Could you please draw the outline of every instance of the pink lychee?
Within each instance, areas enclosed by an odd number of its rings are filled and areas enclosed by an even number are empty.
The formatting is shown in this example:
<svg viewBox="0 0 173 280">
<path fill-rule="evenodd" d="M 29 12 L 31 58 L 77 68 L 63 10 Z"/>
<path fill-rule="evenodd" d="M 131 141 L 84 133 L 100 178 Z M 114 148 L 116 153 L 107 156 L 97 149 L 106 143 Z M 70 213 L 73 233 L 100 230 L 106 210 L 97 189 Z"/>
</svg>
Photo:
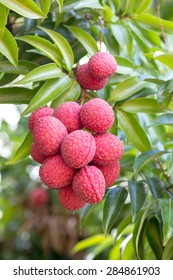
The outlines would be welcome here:
<svg viewBox="0 0 173 280">
<path fill-rule="evenodd" d="M 120 141 L 118 137 L 110 133 L 106 132 L 106 133 L 99 134 L 95 134 L 94 136 L 96 143 L 96 152 L 93 161 L 96 164 L 103 165 L 107 165 L 119 160 L 122 156 L 124 151 L 122 142 Z"/>
<path fill-rule="evenodd" d="M 94 157 L 96 148 L 95 143 L 94 137 L 88 132 L 81 130 L 76 130 L 67 135 L 64 139 L 61 146 L 61 153 L 63 158 L 67 165 L 68 165 L 74 168 L 80 168 L 88 164 L 93 158 Z"/>
<path fill-rule="evenodd" d="M 34 111 L 31 115 L 29 119 L 28 124 L 30 131 L 33 132 L 33 129 L 36 122 L 42 117 L 49 116 L 53 115 L 54 111 L 52 108 L 45 106 L 46 107 L 42 107 Z"/>
<path fill-rule="evenodd" d="M 30 199 L 32 204 L 33 203 L 35 205 L 40 206 L 44 205 L 48 203 L 50 198 L 49 195 L 48 191 L 42 187 L 40 186 L 38 186 L 32 190 L 30 194 Z"/>
<path fill-rule="evenodd" d="M 57 155 L 47 158 L 41 166 L 39 172 L 40 178 L 42 182 L 50 188 L 55 189 L 61 188 L 66 186 L 72 183 L 73 178 L 76 172 L 76 170 L 70 167 L 65 163 L 60 154 L 57 154 Z"/>
<path fill-rule="evenodd" d="M 111 106 L 105 101 L 103 99 L 99 98 L 95 98 L 85 103 L 82 107 L 80 112 L 80 116 L 82 124 L 88 129 L 94 132 L 100 133 L 104 132 L 111 127 L 114 121 L 114 113 Z"/>
<path fill-rule="evenodd" d="M 96 167 L 100 169 L 104 176 L 106 184 L 106 188 L 110 187 L 115 181 L 118 178 L 120 170 L 120 165 L 118 161 L 115 162 L 115 163 L 104 166 L 99 165 L 95 165 Z"/>
<path fill-rule="evenodd" d="M 51 116 L 45 116 L 47 117 L 43 117 L 36 122 L 34 126 L 33 132 L 33 136 L 34 142 L 39 152 L 46 156 L 51 156 L 56 154 L 60 149 L 61 143 L 64 138 L 67 134 L 67 130 L 63 123 L 59 120 L 58 119 Z"/>
<path fill-rule="evenodd" d="M 102 200 L 103 197 L 105 193 L 105 181 L 104 177 L 102 173 L 97 167 L 93 166 L 89 166 L 87 165 L 79 170 L 74 177 L 73 182 L 73 188 L 75 193 L 88 203 L 93 204 L 97 203 Z"/>
<path fill-rule="evenodd" d="M 71 184 L 67 186 L 58 190 L 58 195 L 60 202 L 63 206 L 63 207 L 72 211 L 82 208 L 86 203 L 86 202 L 79 197 L 74 191 Z"/>
<path fill-rule="evenodd" d="M 110 53 L 106 52 L 97 52 L 91 57 L 88 63 L 88 70 L 91 75 L 95 78 L 98 79 L 102 79 L 110 77 L 116 70 L 117 68 L 117 63 L 115 59 Z"/>
<path fill-rule="evenodd" d="M 59 119 L 66 127 L 68 131 L 68 132 L 72 132 L 72 131 L 81 129 L 82 128 L 82 124 L 80 119 L 79 114 L 81 107 L 80 105 L 75 102 L 71 102 L 73 101 L 69 102 L 65 102 L 58 106 L 54 111 L 54 112 L 53 116 Z"/>
<path fill-rule="evenodd" d="M 103 88 L 106 84 L 107 82 L 107 78 L 103 79 L 99 79 L 99 80 L 95 78 L 89 73 L 88 69 L 88 65 L 87 63 L 82 65 L 77 69 L 76 73 L 76 77 L 78 82 L 81 86 L 82 88 L 92 90 L 99 90 Z"/>
<path fill-rule="evenodd" d="M 39 151 L 34 143 L 31 145 L 30 154 L 34 161 L 35 161 L 41 164 L 45 161 L 46 157 L 47 156 L 42 155 Z"/>
</svg>

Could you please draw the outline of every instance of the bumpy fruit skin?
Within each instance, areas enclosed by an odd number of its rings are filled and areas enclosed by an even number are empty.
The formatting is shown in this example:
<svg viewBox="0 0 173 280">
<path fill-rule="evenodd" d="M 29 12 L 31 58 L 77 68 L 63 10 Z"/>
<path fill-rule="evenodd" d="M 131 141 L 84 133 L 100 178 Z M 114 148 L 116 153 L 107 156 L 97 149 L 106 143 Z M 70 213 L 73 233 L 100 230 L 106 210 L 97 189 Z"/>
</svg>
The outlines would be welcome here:
<svg viewBox="0 0 173 280">
<path fill-rule="evenodd" d="M 46 156 L 50 156 L 54 155 L 58 152 L 59 152 L 62 141 L 67 134 L 67 130 L 63 123 L 59 120 L 58 119 L 51 116 L 46 116 L 48 117 L 43 117 L 36 122 L 34 126 L 33 135 L 34 142 L 37 148 L 40 152 L 41 153 Z"/>
<path fill-rule="evenodd" d="M 80 168 L 88 164 L 93 158 L 95 154 L 96 148 L 94 137 L 89 133 L 85 131 L 81 130 L 76 130 L 67 135 L 64 139 L 61 146 L 61 153 L 63 158 L 67 165 L 74 168 Z"/>
<path fill-rule="evenodd" d="M 45 161 L 46 157 L 40 153 L 38 149 L 37 148 L 34 143 L 31 145 L 30 154 L 34 161 L 35 161 L 41 164 Z"/>
<path fill-rule="evenodd" d="M 93 204 L 97 203 L 102 200 L 103 197 L 105 193 L 105 181 L 104 177 L 102 173 L 97 167 L 93 166 L 89 166 L 87 165 L 78 171 L 74 177 L 73 182 L 73 188 L 75 193 L 88 203 Z"/>
<path fill-rule="evenodd" d="M 85 103 L 82 107 L 80 113 L 81 123 L 82 121 L 83 126 L 92 131 L 97 133 L 101 133 L 104 132 L 111 127 L 114 121 L 114 113 L 111 106 L 105 101 L 103 99 L 99 98 L 95 98 Z"/>
<path fill-rule="evenodd" d="M 33 132 L 34 126 L 37 121 L 41 118 L 46 116 L 50 116 L 53 115 L 54 111 L 52 108 L 45 106 L 46 107 L 42 107 L 34 111 L 31 115 L 29 119 L 28 124 L 30 131 Z"/>
<path fill-rule="evenodd" d="M 63 207 L 67 209 L 72 211 L 77 210 L 83 207 L 86 203 L 86 202 L 79 197 L 74 191 L 71 184 L 67 186 L 58 190 L 58 194 L 59 200 Z"/>
<path fill-rule="evenodd" d="M 41 166 L 39 172 L 40 178 L 42 182 L 50 188 L 55 189 L 61 188 L 66 186 L 72 183 L 73 178 L 76 172 L 76 170 L 70 167 L 65 163 L 60 154 L 57 154 L 57 155 L 47 158 Z"/>
<path fill-rule="evenodd" d="M 54 112 L 53 116 L 57 118 L 66 126 L 67 130 L 69 133 L 75 130 L 78 130 L 82 128 L 83 127 L 81 122 L 79 114 L 80 112 L 81 106 L 75 102 L 64 102 L 55 109 Z"/>
<path fill-rule="evenodd" d="M 48 191 L 42 187 L 40 186 L 38 186 L 32 190 L 30 194 L 30 199 L 33 204 L 37 206 L 41 206 L 46 204 L 48 203 L 50 198 L 49 195 Z"/>
<path fill-rule="evenodd" d="M 120 165 L 118 161 L 112 164 L 106 165 L 107 166 L 96 165 L 96 167 L 100 169 L 104 176 L 106 184 L 106 188 L 108 188 L 112 186 L 115 181 L 118 177 L 120 172 Z"/>
<path fill-rule="evenodd" d="M 110 53 L 104 52 L 97 52 L 99 53 L 95 53 L 90 59 L 88 63 L 88 69 L 90 73 L 94 78 L 98 79 L 102 79 L 110 77 L 116 70 L 117 68 L 117 63 L 115 59 Z"/>
<path fill-rule="evenodd" d="M 89 73 L 88 69 L 88 65 L 87 63 L 82 65 L 77 69 L 76 74 L 76 78 L 78 82 L 81 86 L 82 88 L 90 90 L 99 90 L 103 88 L 106 84 L 107 82 L 107 78 L 103 79 L 99 79 L 99 80 L 95 78 Z"/>
<path fill-rule="evenodd" d="M 122 142 L 120 141 L 118 137 L 110 133 L 106 132 L 107 133 L 99 134 L 95 134 L 94 136 L 96 144 L 96 152 L 93 161 L 96 164 L 103 165 L 107 165 L 115 162 L 116 161 L 120 160 L 121 156 L 122 157 L 124 149 L 123 146 Z"/>
</svg>

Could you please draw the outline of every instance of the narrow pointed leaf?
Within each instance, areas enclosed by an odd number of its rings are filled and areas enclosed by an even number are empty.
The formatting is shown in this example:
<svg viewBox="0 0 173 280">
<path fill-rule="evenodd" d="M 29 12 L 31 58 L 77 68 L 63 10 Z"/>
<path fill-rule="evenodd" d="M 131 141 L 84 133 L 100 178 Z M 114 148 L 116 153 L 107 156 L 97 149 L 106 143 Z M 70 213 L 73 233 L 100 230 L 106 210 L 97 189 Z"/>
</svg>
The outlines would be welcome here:
<svg viewBox="0 0 173 280">
<path fill-rule="evenodd" d="M 157 56 L 153 57 L 154 59 L 159 61 L 166 65 L 167 66 L 171 69 L 173 69 L 173 54 L 164 54 Z"/>
<path fill-rule="evenodd" d="M 36 89 L 32 90 L 25 88 L 14 87 L 11 87 L 7 88 L 0 88 L 0 104 L 28 104 L 34 96 L 36 93 Z"/>
<path fill-rule="evenodd" d="M 0 73 L 4 73 L 17 74 L 21 74 L 26 75 L 27 73 L 31 71 L 39 65 L 37 63 L 25 60 L 19 60 L 18 62 L 18 66 L 16 67 L 12 65 L 9 61 L 4 61 L 0 62 Z"/>
<path fill-rule="evenodd" d="M 39 6 L 45 15 L 47 15 L 50 9 L 51 4 L 51 0 L 37 0 L 37 1 L 39 5 Z"/>
<path fill-rule="evenodd" d="M 152 0 L 144 0 L 138 1 L 140 0 L 135 0 L 134 7 L 134 13 L 136 14 L 140 14 L 144 12 L 149 6 L 151 4 Z"/>
<path fill-rule="evenodd" d="M 8 15 L 6 7 L 4 5 L 0 4 L 0 20 L 1 18 L 0 23 L 0 41 L 3 36 L 5 30 L 5 26 L 7 22 L 7 17 Z"/>
<path fill-rule="evenodd" d="M 139 98 L 135 99 L 129 100 L 122 104 L 122 106 L 120 108 L 124 111 L 131 113 L 149 113 L 147 114 L 154 113 L 158 113 L 162 112 L 162 110 L 159 105 L 157 101 L 157 100 L 149 98 Z"/>
<path fill-rule="evenodd" d="M 9 29 L 5 28 L 4 33 L 2 38 L 0 38 L 0 52 L 16 67 L 17 67 L 18 59 L 18 47 L 16 41 L 12 35 L 8 30 Z"/>
<path fill-rule="evenodd" d="M 162 257 L 162 260 L 173 260 L 173 237 L 170 239 L 169 240 L 167 244 L 164 249 Z"/>
<path fill-rule="evenodd" d="M 156 118 L 152 121 L 151 122 L 149 126 L 149 127 L 153 126 L 168 125 L 173 125 L 173 114 L 171 113 L 168 113 L 161 115 Z"/>
<path fill-rule="evenodd" d="M 163 246 L 164 246 L 168 243 L 169 239 L 173 237 L 173 201 L 169 198 L 164 198 L 159 200 L 159 204 L 161 211 L 163 226 Z"/>
<path fill-rule="evenodd" d="M 58 2 L 59 10 L 60 14 L 62 12 L 63 4 L 64 0 L 55 0 Z"/>
<path fill-rule="evenodd" d="M 71 253 L 74 254 L 90 247 L 95 246 L 99 244 L 105 240 L 105 236 L 102 234 L 97 234 L 95 235 L 78 242 L 73 248 Z"/>
<path fill-rule="evenodd" d="M 158 178 L 152 177 L 154 178 L 150 178 L 146 177 L 146 180 L 149 188 L 152 194 L 155 199 L 158 199 L 163 197 L 165 192 L 165 186 L 163 181 Z"/>
</svg>

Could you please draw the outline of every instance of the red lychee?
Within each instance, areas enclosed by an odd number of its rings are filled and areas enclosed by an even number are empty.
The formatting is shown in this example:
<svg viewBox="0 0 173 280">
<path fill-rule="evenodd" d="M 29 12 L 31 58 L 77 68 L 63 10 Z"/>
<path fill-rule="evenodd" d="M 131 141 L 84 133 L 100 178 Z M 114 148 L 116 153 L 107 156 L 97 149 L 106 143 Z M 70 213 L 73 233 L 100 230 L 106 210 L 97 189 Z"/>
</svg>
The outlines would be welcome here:
<svg viewBox="0 0 173 280">
<path fill-rule="evenodd" d="M 38 186 L 32 190 L 30 194 L 30 198 L 31 202 L 35 205 L 40 206 L 44 205 L 48 203 L 50 198 L 49 195 L 48 191 L 42 187 L 40 186 Z"/>
<path fill-rule="evenodd" d="M 110 77 L 116 70 L 117 68 L 117 63 L 115 59 L 110 53 L 106 52 L 97 52 L 91 57 L 88 63 L 88 70 L 91 75 L 95 78 L 98 79 L 102 79 Z"/>
<path fill-rule="evenodd" d="M 65 102 L 58 106 L 54 111 L 54 112 L 53 116 L 59 119 L 66 127 L 68 131 L 68 132 L 72 132 L 72 131 L 81 129 L 83 127 L 80 119 L 79 114 L 81 107 L 80 105 L 75 102 L 71 102 Z"/>
<path fill-rule="evenodd" d="M 74 177 L 73 182 L 73 188 L 75 193 L 88 203 L 93 204 L 97 203 L 102 200 L 103 197 L 105 192 L 105 181 L 104 177 L 102 173 L 97 167 L 93 166 L 89 166 L 87 165 L 79 170 Z"/>
<path fill-rule="evenodd" d="M 64 138 L 67 134 L 67 130 L 63 123 L 59 120 L 58 119 L 51 116 L 47 116 L 41 118 L 35 123 L 33 131 L 33 136 L 34 142 L 39 152 L 46 156 L 51 156 L 56 154 L 60 149 L 61 143 Z"/>
<path fill-rule="evenodd" d="M 100 169 L 104 176 L 106 184 L 106 188 L 110 187 L 115 181 L 118 178 L 120 170 L 120 165 L 118 161 L 116 162 L 115 163 L 104 166 L 99 165 L 95 165 L 96 167 Z"/>
<path fill-rule="evenodd" d="M 94 132 L 100 133 L 104 132 L 111 127 L 114 121 L 114 113 L 111 106 L 105 101 L 103 99 L 99 98 L 95 98 L 85 103 L 82 107 L 80 112 L 80 116 L 82 124 L 88 129 Z"/>
<path fill-rule="evenodd" d="M 93 161 L 96 164 L 103 165 L 107 165 L 119 160 L 122 156 L 124 151 L 122 142 L 120 141 L 118 137 L 110 133 L 105 133 L 101 134 L 95 134 L 94 136 L 96 143 L 96 152 Z"/>
<path fill-rule="evenodd" d="M 74 191 L 71 184 L 67 186 L 58 190 L 58 195 L 60 202 L 63 206 L 63 207 L 72 211 L 82 208 L 86 203 L 86 202 L 79 197 Z"/>
<path fill-rule="evenodd" d="M 41 166 L 39 172 L 40 178 L 42 182 L 50 188 L 55 189 L 61 188 L 66 186 L 72 183 L 73 178 L 76 172 L 76 170 L 70 167 L 65 163 L 60 154 L 47 158 Z"/>
<path fill-rule="evenodd" d="M 28 124 L 30 131 L 33 132 L 33 130 L 34 126 L 37 121 L 38 120 L 42 117 L 49 116 L 53 115 L 54 111 L 52 108 L 45 106 L 46 107 L 42 107 L 34 111 L 31 115 L 29 119 Z"/>
<path fill-rule="evenodd" d="M 76 130 L 67 135 L 64 139 L 61 146 L 61 153 L 63 158 L 67 165 L 68 165 L 74 168 L 80 168 L 88 164 L 93 158 L 94 157 L 96 148 L 95 143 L 94 137 L 89 133 L 85 131 L 81 130 Z"/>
<path fill-rule="evenodd" d="M 35 161 L 41 164 L 45 161 L 46 157 L 47 156 L 42 155 L 37 148 L 34 143 L 31 145 L 30 154 L 34 161 Z"/>
<path fill-rule="evenodd" d="M 106 84 L 107 82 L 107 78 L 103 79 L 99 79 L 99 80 L 95 78 L 89 73 L 88 69 L 88 65 L 87 63 L 82 65 L 77 69 L 76 74 L 76 78 L 78 82 L 81 86 L 82 88 L 92 90 L 99 90 L 103 88 Z"/>
</svg>

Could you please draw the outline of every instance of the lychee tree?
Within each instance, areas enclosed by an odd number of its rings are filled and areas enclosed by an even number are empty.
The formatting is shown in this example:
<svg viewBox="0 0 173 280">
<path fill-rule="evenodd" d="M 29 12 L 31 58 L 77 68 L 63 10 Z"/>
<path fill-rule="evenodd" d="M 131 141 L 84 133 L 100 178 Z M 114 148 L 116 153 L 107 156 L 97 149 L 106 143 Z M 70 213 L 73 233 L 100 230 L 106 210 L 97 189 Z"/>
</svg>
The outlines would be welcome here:
<svg viewBox="0 0 173 280">
<path fill-rule="evenodd" d="M 85 248 L 90 244 L 95 245 L 92 256 L 94 258 L 109 247 L 109 259 L 127 259 L 131 258 L 146 259 L 173 259 L 173 215 L 172 142 L 173 136 L 171 126 L 173 125 L 172 98 L 173 86 L 172 82 L 173 72 L 172 36 L 173 22 L 161 18 L 160 4 L 150 0 L 122 0 L 96 0 L 92 1 L 84 0 L 79 1 L 71 0 L 30 0 L 24 1 L 0 0 L 0 104 L 10 104 L 25 105 L 20 118 L 27 117 L 36 110 L 46 105 L 53 109 L 67 101 L 74 101 L 81 105 L 97 97 L 106 100 L 114 111 L 115 121 L 110 130 L 111 134 L 118 135 L 124 145 L 124 154 L 120 162 L 120 175 L 113 187 L 107 190 L 103 201 L 95 205 L 86 204 L 79 212 L 82 226 L 97 207 L 101 207 L 102 213 L 103 232 L 91 242 L 78 243 L 74 249 L 74 253 Z M 113 54 L 118 66 L 115 73 L 107 79 L 102 76 L 102 62 L 98 65 L 95 75 L 99 72 L 103 80 L 102 89 L 95 90 L 91 81 L 89 89 L 84 89 L 77 78 L 80 64 L 84 64 L 99 51 Z M 33 141 L 31 133 L 26 131 L 26 136 L 12 157 L 7 163 L 13 165 L 29 156 Z M 77 195 L 70 189 L 65 191 L 61 190 L 61 199 Z M 54 165 L 57 158 L 53 155 L 52 159 Z M 95 64 L 99 61 L 97 57 Z M 96 78 L 92 77 L 94 83 Z M 82 77 L 85 81 L 86 76 Z"/>
</svg>

